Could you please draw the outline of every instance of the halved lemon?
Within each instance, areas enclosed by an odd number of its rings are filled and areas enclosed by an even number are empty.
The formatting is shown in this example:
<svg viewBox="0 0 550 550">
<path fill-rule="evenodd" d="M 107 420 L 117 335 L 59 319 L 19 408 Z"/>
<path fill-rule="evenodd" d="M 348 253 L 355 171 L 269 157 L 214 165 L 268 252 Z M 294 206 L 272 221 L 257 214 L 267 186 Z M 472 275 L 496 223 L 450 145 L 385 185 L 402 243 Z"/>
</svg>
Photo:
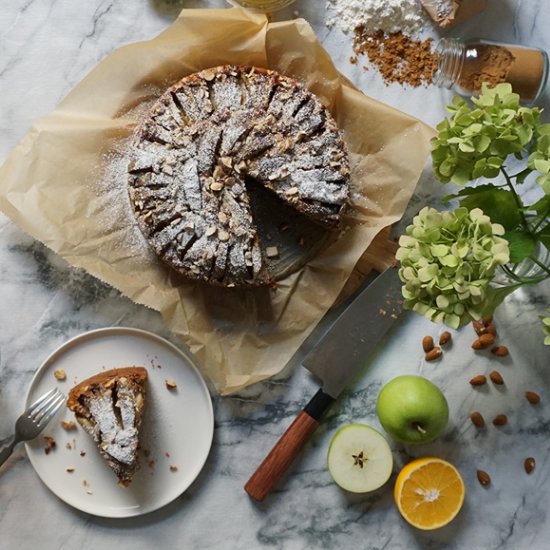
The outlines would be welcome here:
<svg viewBox="0 0 550 550">
<path fill-rule="evenodd" d="M 465 494 L 465 485 L 459 472 L 451 463 L 439 458 L 427 457 L 414 460 L 405 466 L 398 475 L 394 490 L 394 496 L 395 502 L 400 512 L 406 521 L 415 527 L 425 530 L 430 530 L 442 527 L 454 519 L 463 505 Z"/>
</svg>

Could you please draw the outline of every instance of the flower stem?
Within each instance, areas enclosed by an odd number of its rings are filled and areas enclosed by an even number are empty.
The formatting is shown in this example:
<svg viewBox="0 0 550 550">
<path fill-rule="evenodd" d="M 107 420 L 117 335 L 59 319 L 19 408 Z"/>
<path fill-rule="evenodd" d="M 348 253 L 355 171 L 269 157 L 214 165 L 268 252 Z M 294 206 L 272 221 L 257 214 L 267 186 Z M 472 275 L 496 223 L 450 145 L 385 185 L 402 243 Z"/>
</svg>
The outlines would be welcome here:
<svg viewBox="0 0 550 550">
<path fill-rule="evenodd" d="M 530 232 L 528 224 L 525 215 L 523 211 L 523 204 L 513 185 L 510 177 L 506 171 L 502 166 L 501 171 L 504 176 L 509 189 L 512 193 L 522 220 L 522 224 L 526 231 Z"/>
<path fill-rule="evenodd" d="M 550 277 L 550 269 L 537 259 L 532 257 L 530 257 L 528 258 L 532 261 L 544 271 L 548 274 L 547 277 Z"/>
<path fill-rule="evenodd" d="M 536 233 L 540 227 L 546 220 L 546 219 L 550 214 L 550 208 L 549 208 L 544 212 L 543 212 L 540 219 L 537 223 L 533 228 L 533 233 Z"/>
</svg>

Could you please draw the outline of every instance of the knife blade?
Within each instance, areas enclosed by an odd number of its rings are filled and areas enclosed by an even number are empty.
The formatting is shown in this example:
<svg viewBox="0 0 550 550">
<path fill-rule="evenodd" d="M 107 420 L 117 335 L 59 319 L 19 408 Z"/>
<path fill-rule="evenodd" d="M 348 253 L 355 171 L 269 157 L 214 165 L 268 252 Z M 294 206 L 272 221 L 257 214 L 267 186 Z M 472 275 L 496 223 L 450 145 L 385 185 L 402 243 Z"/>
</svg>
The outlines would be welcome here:
<svg viewBox="0 0 550 550">
<path fill-rule="evenodd" d="M 254 500 L 262 501 L 281 478 L 308 439 L 314 432 L 318 426 L 324 413 L 366 363 L 368 357 L 402 313 L 401 282 L 396 268 L 389 268 L 364 289 L 342 312 L 301 363 L 322 382 L 322 386 L 295 419 L 245 485 L 245 490 Z"/>
</svg>

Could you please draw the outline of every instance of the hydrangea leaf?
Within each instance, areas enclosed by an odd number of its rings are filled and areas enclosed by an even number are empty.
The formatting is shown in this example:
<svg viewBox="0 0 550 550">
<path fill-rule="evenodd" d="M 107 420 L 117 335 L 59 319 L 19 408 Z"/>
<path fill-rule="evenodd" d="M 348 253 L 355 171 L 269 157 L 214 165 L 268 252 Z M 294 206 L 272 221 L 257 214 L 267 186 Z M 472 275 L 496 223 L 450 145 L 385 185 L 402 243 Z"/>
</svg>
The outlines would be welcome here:
<svg viewBox="0 0 550 550">
<path fill-rule="evenodd" d="M 461 196 L 460 205 L 469 209 L 480 208 L 490 217 L 492 221 L 501 225 L 507 230 L 515 229 L 520 223 L 522 219 L 514 196 L 511 191 L 496 188 L 490 185 L 486 185 L 475 188 L 466 188 L 460 191 L 470 191 L 466 193 L 458 194 Z"/>
<path fill-rule="evenodd" d="M 532 235 L 521 230 L 513 230 L 507 232 L 503 237 L 509 242 L 510 262 L 516 264 L 534 254 L 536 250 L 536 240 Z"/>
</svg>

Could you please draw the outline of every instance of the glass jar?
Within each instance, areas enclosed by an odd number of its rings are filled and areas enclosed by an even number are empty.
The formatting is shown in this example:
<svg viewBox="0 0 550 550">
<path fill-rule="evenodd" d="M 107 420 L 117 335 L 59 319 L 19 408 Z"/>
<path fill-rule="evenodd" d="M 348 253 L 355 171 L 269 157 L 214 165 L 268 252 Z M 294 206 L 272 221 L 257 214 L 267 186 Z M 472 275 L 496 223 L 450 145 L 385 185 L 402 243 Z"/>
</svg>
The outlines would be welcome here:
<svg viewBox="0 0 550 550">
<path fill-rule="evenodd" d="M 246 8 L 252 8 L 260 11 L 267 12 L 276 11 L 288 6 L 296 1 L 294 0 L 228 0 L 233 5 L 239 5 Z"/>
<path fill-rule="evenodd" d="M 492 87 L 503 82 L 511 83 L 514 92 L 518 93 L 523 104 L 531 104 L 537 101 L 544 89 L 548 78 L 548 55 L 542 49 L 495 42 L 483 39 L 472 39 L 465 41 L 455 38 L 446 38 L 439 41 L 435 51 L 439 58 L 439 65 L 433 82 L 440 87 L 453 88 L 456 93 L 463 96 L 476 95 L 480 93 L 482 83 L 486 82 Z"/>
</svg>

